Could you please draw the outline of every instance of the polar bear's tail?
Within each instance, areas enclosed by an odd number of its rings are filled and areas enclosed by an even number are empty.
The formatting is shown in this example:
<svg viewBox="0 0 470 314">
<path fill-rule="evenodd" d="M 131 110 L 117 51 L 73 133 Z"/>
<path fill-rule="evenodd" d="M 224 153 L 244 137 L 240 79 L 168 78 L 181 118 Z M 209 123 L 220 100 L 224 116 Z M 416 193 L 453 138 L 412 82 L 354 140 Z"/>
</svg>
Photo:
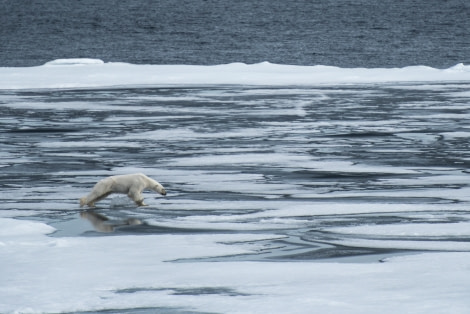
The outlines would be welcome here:
<svg viewBox="0 0 470 314">
<path fill-rule="evenodd" d="M 82 197 L 81 199 L 80 197 L 80 207 L 82 207 L 86 205 L 86 197 Z"/>
</svg>

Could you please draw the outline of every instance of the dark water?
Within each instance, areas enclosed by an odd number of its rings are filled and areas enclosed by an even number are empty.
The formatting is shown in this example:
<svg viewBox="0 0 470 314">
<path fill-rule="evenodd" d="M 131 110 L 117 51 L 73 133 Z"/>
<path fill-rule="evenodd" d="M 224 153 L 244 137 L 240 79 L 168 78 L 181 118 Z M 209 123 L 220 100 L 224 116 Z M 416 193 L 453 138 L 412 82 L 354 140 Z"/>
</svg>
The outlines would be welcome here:
<svg viewBox="0 0 470 314">
<path fill-rule="evenodd" d="M 117 234 L 180 234 L 256 232 L 272 233 L 284 238 L 266 241 L 266 250 L 239 259 L 267 259 L 310 260 L 350 256 L 398 254 L 404 251 L 436 250 L 449 249 L 469 241 L 468 237 L 450 232 L 436 237 L 433 233 L 419 232 L 420 225 L 447 224 L 470 221 L 468 209 L 468 181 L 470 134 L 468 83 L 453 84 L 382 85 L 304 88 L 227 87 L 88 90 L 2 91 L 0 95 L 2 110 L 0 140 L 0 196 L 4 201 L 0 208 L 19 216 L 23 214 L 53 225 L 57 230 L 56 236 L 94 236 L 113 231 Z M 125 196 L 102 201 L 94 212 L 78 208 L 78 198 L 88 193 L 94 183 L 105 176 L 140 171 L 161 182 L 169 190 L 166 199 L 147 192 L 145 198 L 150 207 L 136 208 Z M 399 226 L 399 233 L 344 234 L 331 228 L 381 225 L 385 230 Z M 378 244 L 360 243 L 375 239 Z M 348 244 L 351 239 L 358 241 L 355 245 Z M 409 231 L 418 228 L 418 234 Z"/>
<path fill-rule="evenodd" d="M 426 65 L 444 69 L 459 63 L 469 63 L 470 35 L 470 2 L 462 0 L 432 0 L 426 1 L 412 0 L 392 1 L 358 0 L 293 1 L 273 0 L 239 1 L 221 0 L 167 0 L 157 1 L 141 0 L 129 1 L 107 0 L 100 1 L 86 0 L 15 1 L 0 0 L 0 66 L 34 66 L 59 58 L 72 58 L 83 57 L 142 64 L 218 64 L 234 62 L 256 63 L 264 61 L 285 64 L 312 65 L 320 64 L 344 67 L 400 67 L 412 65 Z"/>
</svg>

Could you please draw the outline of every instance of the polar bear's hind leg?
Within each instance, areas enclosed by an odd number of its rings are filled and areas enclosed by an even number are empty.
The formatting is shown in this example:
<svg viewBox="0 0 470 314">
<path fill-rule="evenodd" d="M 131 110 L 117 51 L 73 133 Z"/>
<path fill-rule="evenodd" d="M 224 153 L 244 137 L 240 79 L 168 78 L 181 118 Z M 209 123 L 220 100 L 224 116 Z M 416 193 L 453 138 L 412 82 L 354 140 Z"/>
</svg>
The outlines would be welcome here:
<svg viewBox="0 0 470 314">
<path fill-rule="evenodd" d="M 107 197 L 111 194 L 112 194 L 112 192 L 108 192 L 106 193 L 105 193 L 99 196 L 90 202 L 92 203 L 92 204 L 101 200 Z"/>
<path fill-rule="evenodd" d="M 95 203 L 105 198 L 111 194 L 112 194 L 112 192 L 108 192 L 101 195 L 97 196 L 92 193 L 92 194 L 86 197 L 84 197 L 80 198 L 80 207 L 82 207 L 86 205 L 89 207 L 95 207 Z"/>
</svg>

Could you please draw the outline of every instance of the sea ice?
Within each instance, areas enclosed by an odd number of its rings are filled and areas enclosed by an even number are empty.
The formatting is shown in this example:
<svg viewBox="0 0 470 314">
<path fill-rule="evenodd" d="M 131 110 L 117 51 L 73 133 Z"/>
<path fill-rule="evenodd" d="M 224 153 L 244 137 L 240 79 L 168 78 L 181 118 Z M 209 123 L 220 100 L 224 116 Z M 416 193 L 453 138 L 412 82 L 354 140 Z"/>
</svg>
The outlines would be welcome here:
<svg viewBox="0 0 470 314">
<path fill-rule="evenodd" d="M 249 65 L 239 63 L 210 66 L 172 65 L 136 65 L 121 63 L 106 63 L 97 59 L 59 59 L 38 67 L 0 68 L 0 89 L 5 93 L 1 107 L 26 112 L 32 118 L 0 118 L 0 124 L 22 128 L 41 128 L 41 120 L 33 117 L 59 112 L 55 126 L 61 127 L 69 123 L 67 111 L 92 112 L 89 116 L 75 115 L 73 122 L 81 137 L 64 139 L 56 135 L 29 145 L 4 144 L 12 153 L 1 153 L 0 168 L 11 167 L 11 173 L 25 173 L 51 156 L 79 165 L 63 170 L 50 165 L 43 181 L 24 184 L 25 179 L 5 183 L 0 206 L 0 313 L 43 313 L 111 311 L 145 308 L 157 313 L 159 309 L 223 313 L 469 313 L 470 260 L 467 169 L 463 163 L 413 167 L 403 163 L 387 165 L 354 159 L 339 153 L 352 147 L 351 135 L 376 132 L 410 144 L 400 151 L 406 155 L 425 153 L 434 143 L 462 141 L 470 134 L 465 126 L 449 131 L 441 120 L 459 121 L 466 118 L 470 66 L 460 64 L 444 70 L 421 66 L 396 69 L 347 69 L 325 66 L 294 66 L 263 63 Z M 158 205 L 139 210 L 115 207 L 128 206 L 119 199 L 108 200 L 109 208 L 105 208 L 112 218 L 137 217 L 147 228 L 176 230 L 180 232 L 100 235 L 90 232 L 92 225 L 79 225 L 72 219 L 79 219 L 78 198 L 101 177 L 141 171 L 169 185 L 171 200 L 159 199 Z M 399 110 L 417 109 L 404 119 L 378 115 L 373 119 L 340 119 L 334 111 L 328 113 L 331 119 L 308 119 L 317 106 L 323 106 L 332 98 L 347 111 L 358 109 L 356 102 L 369 101 L 366 96 L 381 95 L 385 90 L 438 91 L 459 99 L 450 109 L 440 99 L 402 100 Z M 309 235 L 320 235 L 306 249 L 322 244 L 351 249 L 405 250 L 409 255 L 351 264 L 340 258 L 321 261 L 313 259 L 295 260 L 256 259 L 261 254 L 281 249 L 287 256 L 292 248 L 281 244 L 303 229 L 306 242 Z M 122 161 L 114 151 L 104 167 L 81 168 L 88 156 L 98 160 L 103 152 L 114 149 L 140 149 L 151 157 L 157 143 L 170 144 L 175 141 L 196 144 L 188 155 L 176 155 L 169 149 L 154 168 L 144 162 Z M 257 116 L 269 117 L 257 125 L 232 129 L 218 128 L 208 131 L 201 125 L 188 123 L 175 128 L 171 122 L 236 114 L 242 111 L 249 120 Z M 114 94 L 100 88 L 193 86 L 214 85 L 220 88 L 194 89 L 180 97 L 173 93 L 132 95 L 121 104 L 114 102 Z M 49 99 L 32 89 L 97 89 L 100 101 Z M 206 147 L 205 143 L 217 139 L 274 138 L 280 130 L 283 143 L 272 147 L 269 141 L 253 150 L 251 144 Z M 84 140 L 89 133 L 84 126 L 94 123 L 96 113 L 111 132 L 105 136 Z M 370 177 L 372 189 L 361 189 L 353 179 L 351 185 L 339 186 L 334 173 L 351 178 Z M 273 93 L 277 96 L 305 95 L 285 103 L 282 99 L 260 103 L 251 98 Z M 395 152 L 394 142 L 378 147 L 364 141 L 362 149 L 372 152 Z M 242 105 L 252 110 L 233 108 L 230 98 L 243 95 Z M 261 170 L 244 173 L 242 167 L 256 168 L 261 165 L 273 171 L 266 177 Z M 146 122 L 151 112 L 152 126 L 134 131 L 134 126 Z M 205 193 L 221 194 L 229 199 L 206 199 Z M 386 87 L 376 89 L 357 87 L 362 84 L 379 84 Z M 203 105 L 208 99 L 212 104 L 227 103 L 226 108 Z M 230 89 L 225 84 L 260 87 Z M 297 119 L 296 123 L 277 119 L 276 115 Z M 155 129 L 162 120 L 172 127 Z M 49 225 L 48 215 L 61 219 Z M 291 181 L 280 180 L 285 175 L 296 177 Z M 200 192 L 195 199 L 186 196 L 195 191 Z M 377 225 L 377 217 L 386 221 Z M 312 145 L 319 146 L 313 155 Z"/>
<path fill-rule="evenodd" d="M 106 63 L 98 59 L 61 59 L 48 62 L 42 66 L 32 67 L 0 68 L 0 89 L 86 88 L 132 86 L 176 86 L 235 84 L 239 85 L 308 86 L 324 84 L 355 84 L 396 82 L 439 82 L 470 81 L 470 66 L 460 64 L 454 67 L 442 70 L 423 66 L 413 66 L 402 68 L 378 68 L 374 69 L 358 68 L 341 68 L 330 66 L 300 66 L 272 64 L 268 62 L 248 65 L 241 63 L 207 66 L 183 65 L 137 65 L 122 63 Z"/>
<path fill-rule="evenodd" d="M 468 292 L 470 253 L 432 253 L 393 258 L 376 264 L 293 262 L 201 262 L 194 258 L 239 254 L 250 254 L 263 249 L 257 242 L 274 236 L 259 234 L 161 235 L 95 237 L 68 237 L 52 238 L 47 236 L 54 229 L 42 223 L 3 218 L 0 221 L 2 227 L 9 227 L 2 232 L 0 246 L 0 275 L 2 282 L 0 289 L 0 307 L 3 313 L 32 313 L 113 310 L 137 308 L 170 308 L 204 312 L 233 313 L 309 313 L 313 310 L 325 313 L 430 313 L 465 313 L 468 309 Z"/>
</svg>

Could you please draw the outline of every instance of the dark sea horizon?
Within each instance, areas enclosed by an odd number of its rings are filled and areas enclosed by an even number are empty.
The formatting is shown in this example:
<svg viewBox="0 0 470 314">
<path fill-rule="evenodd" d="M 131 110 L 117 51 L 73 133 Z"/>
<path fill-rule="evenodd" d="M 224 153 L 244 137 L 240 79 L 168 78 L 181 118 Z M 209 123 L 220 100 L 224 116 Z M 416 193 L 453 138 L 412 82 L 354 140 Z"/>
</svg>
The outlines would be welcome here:
<svg viewBox="0 0 470 314">
<path fill-rule="evenodd" d="M 126 1 L 109 0 L 97 1 L 86 0 L 18 1 L 0 0 L 0 67 L 14 67 L 37 66 L 58 58 L 97 58 L 109 62 L 125 62 L 139 64 L 189 64 L 210 65 L 236 62 L 253 63 L 268 61 L 272 63 L 302 65 L 328 65 L 342 67 L 401 67 L 415 65 L 424 65 L 439 68 L 447 68 L 456 64 L 470 62 L 470 3 L 460 0 L 441 1 L 437 0 L 424 1 L 408 0 L 399 1 L 347 0 L 304 1 L 259 0 L 255 1 L 177 0 L 150 1 L 146 0 Z"/>
</svg>

